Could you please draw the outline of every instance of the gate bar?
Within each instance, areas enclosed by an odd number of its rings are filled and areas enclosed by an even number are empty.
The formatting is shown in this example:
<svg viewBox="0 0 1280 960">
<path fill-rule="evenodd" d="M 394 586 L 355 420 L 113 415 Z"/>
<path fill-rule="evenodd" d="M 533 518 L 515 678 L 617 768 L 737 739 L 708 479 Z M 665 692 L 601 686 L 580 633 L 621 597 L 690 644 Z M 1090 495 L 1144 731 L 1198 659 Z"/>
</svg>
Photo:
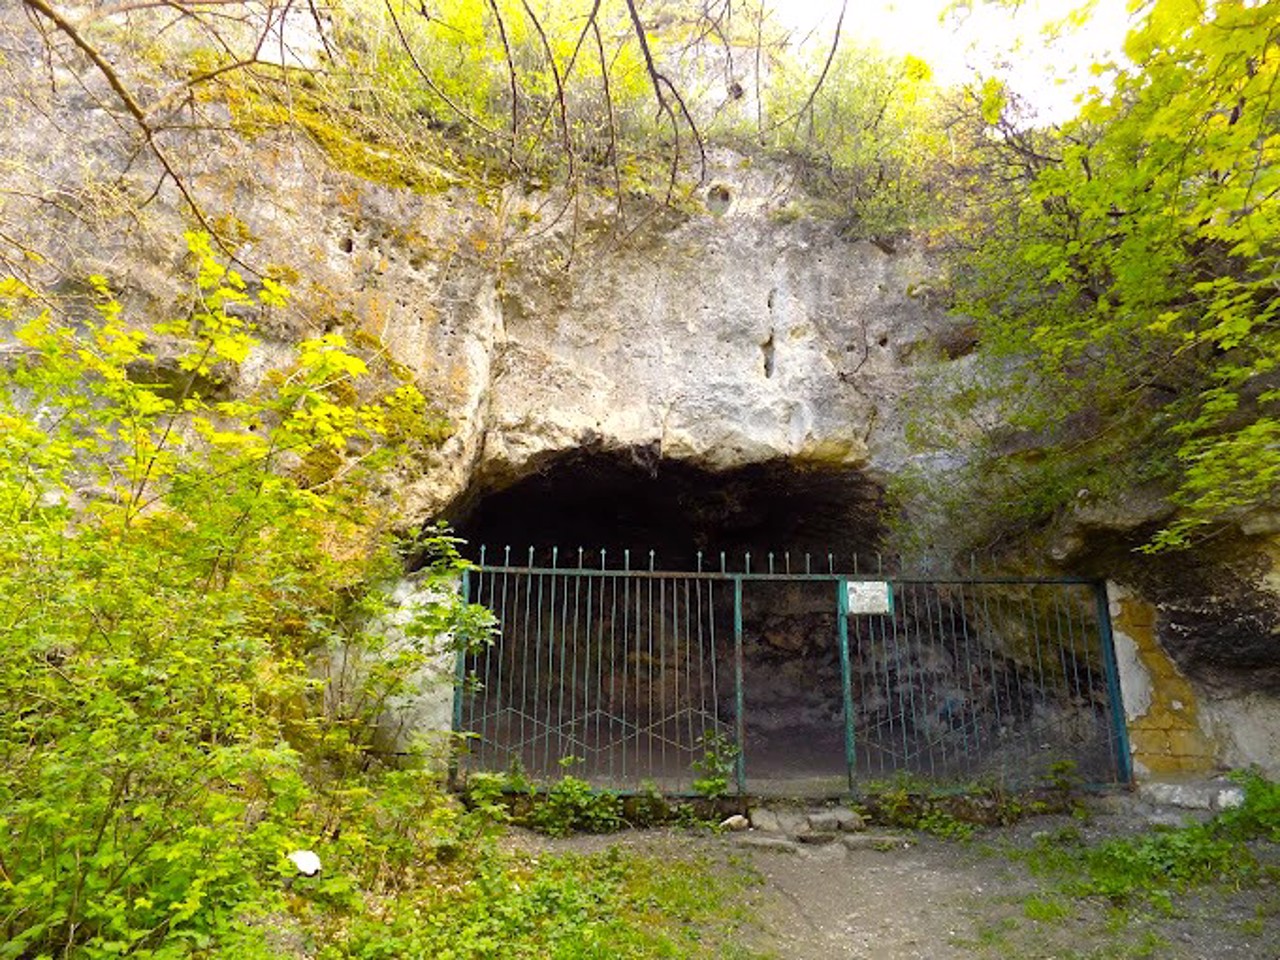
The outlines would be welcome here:
<svg viewBox="0 0 1280 960">
<path fill-rule="evenodd" d="M 845 581 L 837 581 L 837 617 L 844 720 L 844 736 L 847 779 L 850 793 L 854 792 L 856 756 L 855 729 L 848 627 L 848 592 Z"/>
<path fill-rule="evenodd" d="M 455 656 L 455 677 L 452 710 L 452 730 L 455 739 L 448 752 L 449 759 L 447 773 L 448 778 L 451 783 L 457 780 L 459 749 L 463 732 L 463 715 L 466 680 L 466 659 L 468 651 L 465 644 L 458 644 Z M 461 574 L 460 591 L 462 602 L 466 604 L 471 602 L 470 571 L 464 569 Z"/>
<path fill-rule="evenodd" d="M 531 574 L 552 574 L 574 576 L 626 577 L 633 579 L 672 579 L 739 580 L 785 582 L 883 581 L 904 584 L 939 585 L 1035 585 L 1047 584 L 1096 586 L 1100 581 L 1092 577 L 957 577 L 880 574 L 822 572 L 802 573 L 732 572 L 725 569 L 719 570 L 683 571 L 648 569 L 581 567 L 552 567 L 527 564 L 517 565 L 483 565 L 485 572 Z"/>
<path fill-rule="evenodd" d="M 1100 580 L 1095 587 L 1097 618 L 1103 657 L 1103 663 L 1111 710 L 1111 719 L 1114 739 L 1118 782 L 1129 784 L 1133 781 L 1132 762 L 1124 708 L 1110 616 L 1110 608 L 1106 582 Z"/>
<path fill-rule="evenodd" d="M 743 797 L 746 793 L 745 743 L 745 714 L 743 638 L 743 582 L 741 577 L 735 577 L 734 582 L 734 647 L 735 669 L 735 735 L 738 747 L 736 762 L 736 774 L 738 794 Z"/>
</svg>

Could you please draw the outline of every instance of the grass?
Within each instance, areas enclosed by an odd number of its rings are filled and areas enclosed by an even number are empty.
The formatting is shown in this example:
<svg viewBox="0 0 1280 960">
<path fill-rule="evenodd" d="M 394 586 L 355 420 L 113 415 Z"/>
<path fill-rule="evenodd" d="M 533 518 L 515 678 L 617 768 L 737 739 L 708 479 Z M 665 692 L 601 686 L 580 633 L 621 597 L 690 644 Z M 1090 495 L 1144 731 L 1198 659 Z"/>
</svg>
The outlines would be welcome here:
<svg viewBox="0 0 1280 960">
<path fill-rule="evenodd" d="M 520 960 L 647 960 L 651 958 L 731 958 L 749 960 L 762 956 L 738 945 L 739 931 L 748 923 L 749 893 L 759 882 L 758 875 L 738 862 L 718 862 L 704 856 L 676 857 L 637 853 L 615 846 L 601 853 L 544 855 L 510 854 L 491 849 L 478 860 L 453 871 L 443 870 L 412 888 L 403 888 L 381 902 L 363 903 L 353 916 L 352 905 L 340 897 L 328 901 L 318 890 L 299 892 L 314 908 L 302 931 L 322 948 L 315 954 L 322 960 L 386 960 L 415 957 Z M 295 909 L 294 916 L 306 916 L 306 910 Z"/>
<path fill-rule="evenodd" d="M 1005 896 L 974 898 L 966 908 L 976 921 L 973 932 L 952 942 L 985 957 L 1079 960 L 1192 956 L 1181 947 L 1182 939 L 1233 942 L 1248 955 L 1275 956 L 1274 932 L 1280 909 L 1280 895 L 1275 892 L 1280 873 L 1273 845 L 1280 842 L 1280 788 L 1251 772 L 1236 776 L 1245 789 L 1245 803 L 1210 820 L 1173 829 L 1156 828 L 1131 836 L 1090 841 L 1082 824 L 1072 824 L 1040 837 L 1032 849 L 995 845 L 975 851 L 977 855 L 1026 868 L 1030 875 L 1003 877 Z"/>
</svg>

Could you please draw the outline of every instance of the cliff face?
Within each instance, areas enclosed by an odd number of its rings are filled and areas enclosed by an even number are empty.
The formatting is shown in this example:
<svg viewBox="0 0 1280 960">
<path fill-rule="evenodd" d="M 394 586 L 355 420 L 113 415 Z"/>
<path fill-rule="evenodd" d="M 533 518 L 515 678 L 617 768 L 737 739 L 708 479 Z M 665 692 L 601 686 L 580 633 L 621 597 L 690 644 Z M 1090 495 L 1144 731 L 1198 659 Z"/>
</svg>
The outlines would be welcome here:
<svg viewBox="0 0 1280 960">
<path fill-rule="evenodd" d="M 953 324 L 927 301 L 928 262 L 917 250 L 843 239 L 835 226 L 796 215 L 807 201 L 786 168 L 726 153 L 714 157 L 715 213 L 697 201 L 679 213 L 654 204 L 642 220 L 618 223 L 603 200 L 577 201 L 507 186 L 483 203 L 465 187 L 424 194 L 374 183 L 334 169 L 324 154 L 292 133 L 210 142 L 197 137 L 173 145 L 199 168 L 190 181 L 207 208 L 234 222 L 237 258 L 258 270 L 274 264 L 294 273 L 292 310 L 260 319 L 264 345 L 248 366 L 248 376 L 280 360 L 298 337 L 328 329 L 389 355 L 410 371 L 453 423 L 453 438 L 407 483 L 406 520 L 426 520 L 468 490 L 506 487 L 566 452 L 588 447 L 599 451 L 644 450 L 647 456 L 722 471 L 781 458 L 885 481 L 904 461 L 903 418 L 919 360 Z M 102 273 L 142 315 L 156 316 L 181 300 L 181 202 L 168 183 L 135 223 L 49 213 L 45 200 L 7 200 L 5 214 L 39 227 L 30 245 L 52 252 L 65 290 L 92 273 Z M 15 116 L 9 146 L 27 159 L 13 177 L 35 178 L 56 124 L 27 123 Z M 76 127 L 85 152 L 125 162 L 120 143 L 91 140 L 92 117 Z M 137 187 L 160 173 L 143 163 L 128 174 Z"/>
<path fill-rule="evenodd" d="M 811 202 L 785 165 L 725 152 L 713 153 L 706 186 L 678 210 L 655 204 L 618 222 L 607 199 L 566 198 L 556 191 L 444 181 L 428 191 L 393 186 L 348 172 L 303 132 L 265 129 L 250 138 L 201 124 L 165 133 L 165 151 L 182 165 L 185 184 L 249 268 L 279 267 L 297 298 L 290 310 L 259 318 L 263 343 L 242 372 L 249 380 L 286 359 L 298 337 L 329 329 L 405 367 L 451 421 L 452 437 L 399 481 L 406 526 L 442 514 L 466 517 L 486 498 L 587 454 L 630 464 L 652 478 L 678 465 L 682 489 L 663 510 L 695 509 L 724 521 L 692 487 L 733 477 L 733 486 L 711 492 L 748 513 L 761 509 L 742 491 L 767 467 L 773 508 L 832 516 L 796 538 L 838 550 L 849 531 L 865 542 L 878 530 L 876 493 L 911 457 L 904 426 L 927 361 L 951 362 L 963 374 L 962 325 L 929 300 L 930 263 L 919 248 L 848 239 L 837 225 L 804 215 Z M 23 95 L 1 102 L 0 218 L 21 240 L 6 247 L 9 264 L 59 292 L 75 294 L 90 274 L 104 274 L 139 317 L 159 318 L 184 299 L 181 232 L 195 225 L 178 190 L 113 111 L 100 77 L 44 67 L 36 46 L 6 49 L 9 77 L 27 76 Z M 1083 519 L 1064 535 L 1061 566 L 1122 579 L 1149 601 L 1146 613 L 1116 606 L 1135 626 L 1134 650 L 1159 651 L 1201 705 L 1193 725 L 1204 741 L 1169 770 L 1192 773 L 1221 763 L 1280 762 L 1275 702 L 1280 666 L 1277 606 L 1280 554 L 1274 532 L 1258 529 L 1204 556 L 1146 563 L 1133 559 L 1129 538 L 1151 519 L 1117 510 Z M 821 495 L 776 474 L 779 467 L 793 475 L 826 477 Z M 1136 654 L 1130 659 L 1161 684 L 1162 670 Z M 223 107 L 205 104 L 202 115 L 233 119 Z"/>
</svg>

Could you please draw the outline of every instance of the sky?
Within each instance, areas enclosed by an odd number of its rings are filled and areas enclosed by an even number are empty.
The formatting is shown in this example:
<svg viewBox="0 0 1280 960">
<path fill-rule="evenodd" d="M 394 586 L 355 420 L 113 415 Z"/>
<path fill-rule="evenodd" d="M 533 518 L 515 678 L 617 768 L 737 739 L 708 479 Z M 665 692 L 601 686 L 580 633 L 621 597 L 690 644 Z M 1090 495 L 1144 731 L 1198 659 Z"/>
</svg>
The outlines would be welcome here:
<svg viewBox="0 0 1280 960">
<path fill-rule="evenodd" d="M 1091 62 L 1113 58 L 1121 48 L 1128 22 L 1125 0 L 1096 0 L 1085 24 L 1075 31 L 1064 31 L 1047 46 L 1043 30 L 1082 6 L 1085 0 L 1024 0 L 1015 13 L 973 0 L 968 11 L 954 13 L 943 23 L 943 11 L 957 5 L 951 0 L 849 0 L 841 35 L 861 42 L 875 42 L 888 53 L 914 55 L 930 63 L 938 80 L 945 84 L 964 83 L 978 72 L 998 74 L 1018 91 L 1030 97 L 1045 120 L 1061 120 L 1073 115 L 1076 96 L 1099 81 L 1087 70 Z M 804 35 L 812 31 L 815 42 L 828 43 L 842 4 L 839 0 L 773 0 L 777 17 Z"/>
</svg>

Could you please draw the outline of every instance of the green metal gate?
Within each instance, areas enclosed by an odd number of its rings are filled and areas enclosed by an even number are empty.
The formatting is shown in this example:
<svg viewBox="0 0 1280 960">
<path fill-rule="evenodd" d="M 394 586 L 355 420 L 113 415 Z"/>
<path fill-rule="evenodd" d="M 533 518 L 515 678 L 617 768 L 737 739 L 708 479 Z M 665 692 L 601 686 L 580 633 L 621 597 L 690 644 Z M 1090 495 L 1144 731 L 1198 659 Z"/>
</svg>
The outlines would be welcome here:
<svg viewBox="0 0 1280 960">
<path fill-rule="evenodd" d="M 627 551 L 612 564 L 606 552 L 517 556 L 507 547 L 496 562 L 483 551 L 465 586 L 469 599 L 492 608 L 500 627 L 491 647 L 459 658 L 454 726 L 463 736 L 460 771 L 518 772 L 535 782 L 572 774 L 603 788 L 692 793 L 726 784 L 731 792 L 799 796 L 835 795 L 902 772 L 941 782 L 980 780 L 1010 786 L 1033 784 L 1065 760 L 1089 783 L 1128 782 L 1129 756 L 1103 584 L 1082 579 L 922 578 L 840 571 L 833 557 L 770 555 L 754 570 L 749 553 L 735 570 L 721 554 L 711 566 L 699 555 L 692 571 L 661 571 L 651 553 L 638 565 Z"/>
</svg>

